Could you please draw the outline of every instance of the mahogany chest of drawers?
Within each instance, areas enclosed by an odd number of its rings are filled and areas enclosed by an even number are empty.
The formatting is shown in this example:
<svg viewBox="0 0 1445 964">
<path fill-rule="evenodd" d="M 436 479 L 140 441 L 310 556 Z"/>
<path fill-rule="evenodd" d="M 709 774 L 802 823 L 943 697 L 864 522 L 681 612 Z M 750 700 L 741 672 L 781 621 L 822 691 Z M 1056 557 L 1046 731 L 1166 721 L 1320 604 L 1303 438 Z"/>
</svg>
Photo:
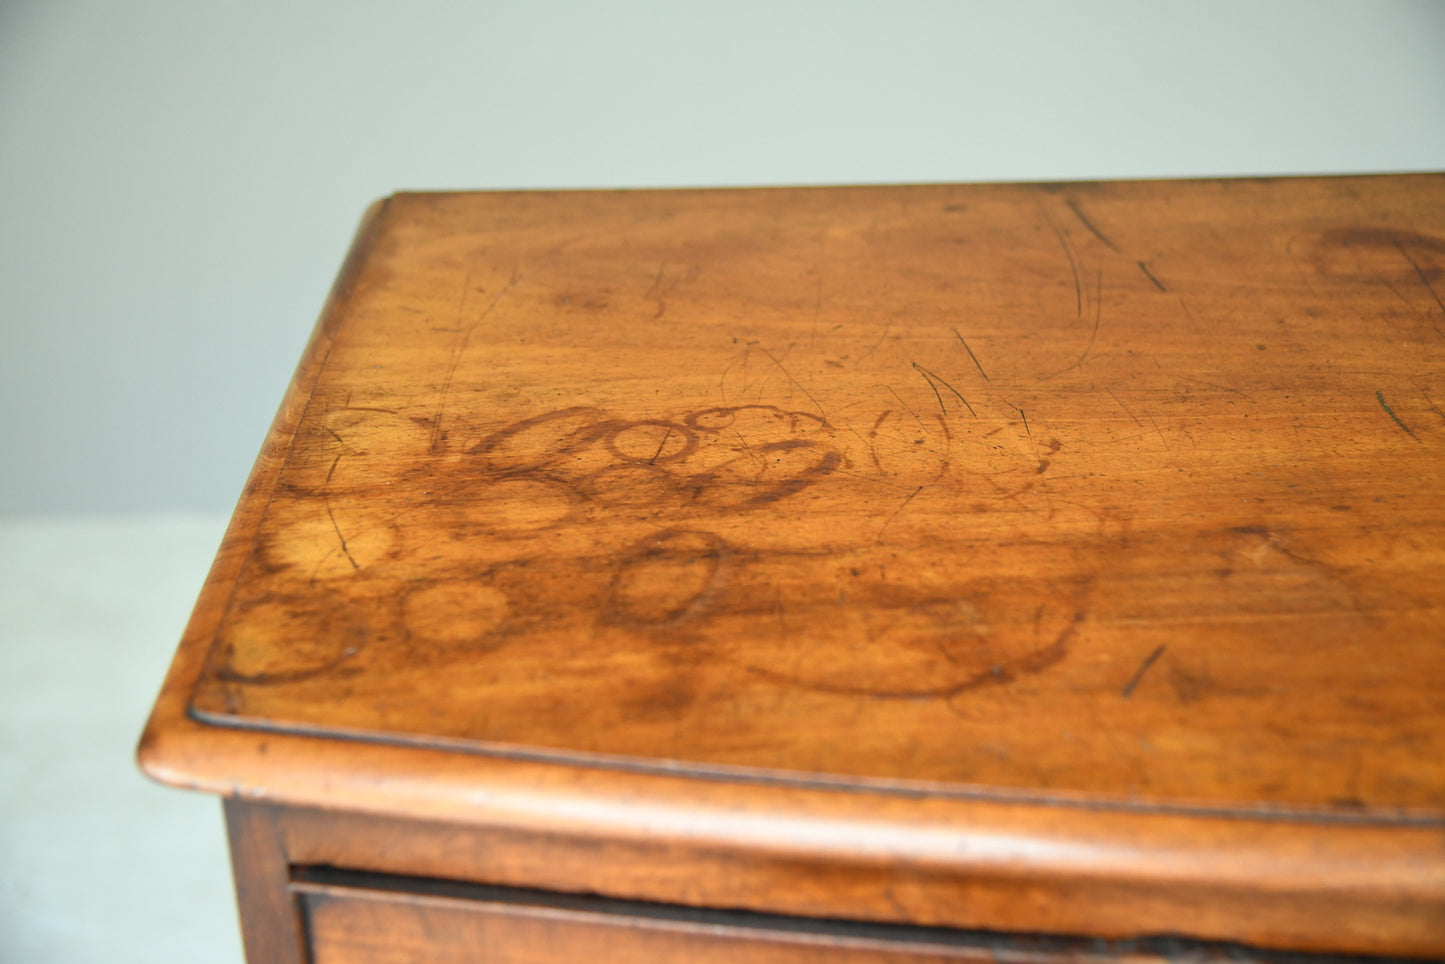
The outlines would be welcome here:
<svg viewBox="0 0 1445 964">
<path fill-rule="evenodd" d="M 1445 957 L 1445 176 L 1275 180 L 629 192 L 402 194 L 371 208 L 261 453 L 141 744 L 141 765 L 157 779 L 225 797 L 248 959 L 259 962 L 825 961 L 1275 959 L 1297 955 Z"/>
</svg>

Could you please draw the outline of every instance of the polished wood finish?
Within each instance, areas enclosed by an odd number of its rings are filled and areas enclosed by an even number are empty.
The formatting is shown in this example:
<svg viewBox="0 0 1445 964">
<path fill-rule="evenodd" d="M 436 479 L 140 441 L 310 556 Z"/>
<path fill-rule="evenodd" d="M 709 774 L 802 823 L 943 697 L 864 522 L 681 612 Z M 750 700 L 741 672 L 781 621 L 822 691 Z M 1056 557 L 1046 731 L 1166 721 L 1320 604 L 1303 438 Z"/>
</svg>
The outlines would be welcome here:
<svg viewBox="0 0 1445 964">
<path fill-rule="evenodd" d="M 1398 176 L 1324 179 L 721 191 L 399 195 L 373 207 L 268 439 L 142 743 L 142 764 L 160 780 L 287 805 L 297 854 L 325 839 L 361 869 L 769 912 L 1121 938 L 1162 931 L 1294 950 L 1445 955 L 1445 458 L 1445 177 Z M 370 847 L 327 829 L 384 821 L 390 843 Z M 591 847 L 618 855 L 599 868 L 582 856 Z M 507 840 L 544 842 L 537 860 Z"/>
</svg>

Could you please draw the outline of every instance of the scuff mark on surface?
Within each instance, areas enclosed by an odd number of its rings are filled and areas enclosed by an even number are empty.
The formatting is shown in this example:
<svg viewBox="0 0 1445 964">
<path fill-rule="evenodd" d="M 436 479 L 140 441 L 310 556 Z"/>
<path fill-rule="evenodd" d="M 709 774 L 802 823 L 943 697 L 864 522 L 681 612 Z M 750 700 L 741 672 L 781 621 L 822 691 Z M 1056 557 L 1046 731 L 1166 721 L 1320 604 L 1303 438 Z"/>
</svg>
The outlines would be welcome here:
<svg viewBox="0 0 1445 964">
<path fill-rule="evenodd" d="M 1377 390 L 1375 393 L 1377 400 L 1382 408 L 1386 413 L 1405 433 L 1418 442 L 1420 441 L 1413 431 L 1405 424 L 1393 410 L 1386 401 L 1381 391 Z"/>
<path fill-rule="evenodd" d="M 1066 199 L 1065 204 L 1085 227 L 1092 234 L 1116 254 L 1121 253 L 1119 248 L 1084 214 L 1077 203 L 1072 199 Z"/>
<path fill-rule="evenodd" d="M 989 378 L 979 360 L 958 329 L 955 326 L 952 330 L 975 365 L 986 382 Z"/>
<path fill-rule="evenodd" d="M 1145 659 L 1121 691 L 1121 697 L 1128 700 L 1149 670 L 1167 649 L 1167 645 L 1159 645 Z"/>
</svg>

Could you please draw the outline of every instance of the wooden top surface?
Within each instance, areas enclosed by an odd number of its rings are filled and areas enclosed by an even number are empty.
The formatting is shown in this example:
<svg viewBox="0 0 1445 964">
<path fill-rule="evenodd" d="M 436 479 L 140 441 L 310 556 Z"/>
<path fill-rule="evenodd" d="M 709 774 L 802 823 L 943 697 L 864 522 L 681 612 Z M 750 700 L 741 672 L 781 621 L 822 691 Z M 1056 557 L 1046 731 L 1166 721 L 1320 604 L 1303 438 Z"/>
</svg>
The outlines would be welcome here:
<svg viewBox="0 0 1445 964">
<path fill-rule="evenodd" d="M 192 705 L 207 719 L 676 765 L 1237 806 L 1445 812 L 1445 327 L 1445 180 L 1383 180 L 398 197 L 389 203 L 323 365 Z"/>
<path fill-rule="evenodd" d="M 1063 810 L 1283 819 L 1307 827 L 1445 827 L 1445 200 L 1445 176 L 1325 179 L 655 192 L 397 195 L 374 211 L 282 414 L 157 714 L 151 739 L 197 724 L 236 743 L 287 734 L 331 739 L 330 773 L 373 752 L 568 763 L 638 779 L 651 772 L 788 788 L 849 787 L 861 794 L 1067 805 Z M 152 749 L 149 766 L 171 779 L 225 789 L 241 779 L 196 755 Z M 265 787 L 266 762 L 254 759 L 246 781 Z M 425 773 L 406 785 L 424 799 Z"/>
</svg>

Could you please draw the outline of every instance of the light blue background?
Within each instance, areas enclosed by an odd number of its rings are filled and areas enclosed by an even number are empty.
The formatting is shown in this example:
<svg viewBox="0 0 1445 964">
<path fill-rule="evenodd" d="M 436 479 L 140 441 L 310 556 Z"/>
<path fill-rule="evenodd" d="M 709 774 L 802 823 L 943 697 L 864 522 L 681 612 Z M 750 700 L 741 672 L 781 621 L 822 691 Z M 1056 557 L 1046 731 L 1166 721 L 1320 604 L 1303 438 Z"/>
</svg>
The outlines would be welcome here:
<svg viewBox="0 0 1445 964">
<path fill-rule="evenodd" d="M 228 508 L 235 499 L 361 211 L 370 200 L 400 188 L 643 186 L 1053 179 L 1408 170 L 1445 168 L 1445 4 L 1422 2 L 797 3 L 643 3 L 45 2 L 0 2 L 0 476 L 0 513 Z"/>
</svg>

